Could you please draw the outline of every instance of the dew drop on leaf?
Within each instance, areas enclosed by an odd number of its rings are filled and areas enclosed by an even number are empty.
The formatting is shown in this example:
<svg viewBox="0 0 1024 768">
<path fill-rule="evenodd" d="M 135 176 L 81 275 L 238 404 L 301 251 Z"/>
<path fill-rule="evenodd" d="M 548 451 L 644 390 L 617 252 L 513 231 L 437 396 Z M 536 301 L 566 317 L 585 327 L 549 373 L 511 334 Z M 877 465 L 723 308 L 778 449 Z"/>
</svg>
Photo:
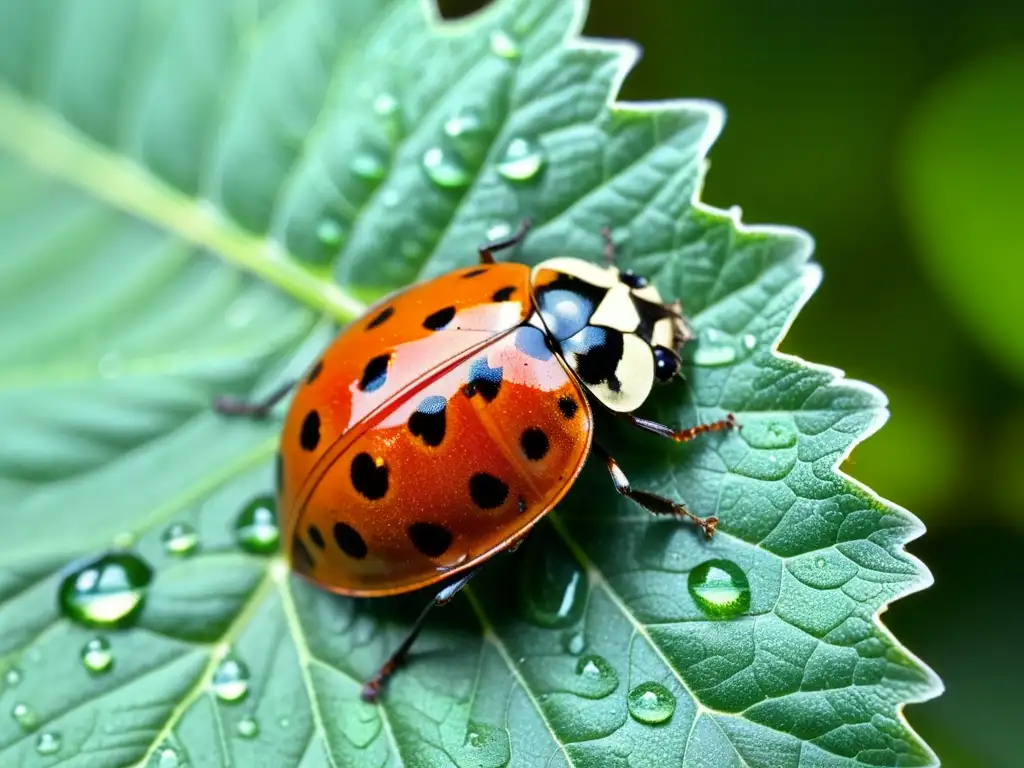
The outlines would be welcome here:
<svg viewBox="0 0 1024 768">
<path fill-rule="evenodd" d="M 521 615 L 527 620 L 546 628 L 568 627 L 578 622 L 586 605 L 588 586 L 586 576 L 582 568 L 562 541 L 552 536 L 528 541 L 524 548 L 523 561 L 519 571 L 519 605 Z"/>
<path fill-rule="evenodd" d="M 38 735 L 36 742 L 36 750 L 38 754 L 46 756 L 56 754 L 61 749 L 61 739 L 60 735 L 54 732 L 44 732 Z"/>
<path fill-rule="evenodd" d="M 22 674 L 19 669 L 15 667 L 10 667 L 4 674 L 3 680 L 6 687 L 8 688 L 17 686 L 22 681 Z"/>
<path fill-rule="evenodd" d="M 502 30 L 494 30 L 490 36 L 490 48 L 493 54 L 501 58 L 512 61 L 518 59 L 520 55 L 520 51 L 517 43 L 510 35 Z"/>
<path fill-rule="evenodd" d="M 479 138 L 483 126 L 479 117 L 474 112 L 462 112 L 447 120 L 443 127 L 444 132 L 455 144 L 463 144 Z"/>
<path fill-rule="evenodd" d="M 617 688 L 619 680 L 617 673 L 603 657 L 595 654 L 587 654 L 579 658 L 576 667 L 577 685 L 573 687 L 573 692 L 583 697 L 595 699 L 603 698 L 611 693 Z"/>
<path fill-rule="evenodd" d="M 373 182 L 380 181 L 385 175 L 387 171 L 387 164 L 385 160 L 376 153 L 368 152 L 359 152 L 354 155 L 350 163 L 351 171 L 364 180 Z"/>
<path fill-rule="evenodd" d="M 198 534 L 192 526 L 186 523 L 173 523 L 164 531 L 161 540 L 165 550 L 169 555 L 180 556 L 190 555 L 195 549 L 198 543 Z"/>
<path fill-rule="evenodd" d="M 327 218 L 320 221 L 316 227 L 316 236 L 318 241 L 325 247 L 331 249 L 337 248 L 343 243 L 345 236 L 345 232 L 343 226 L 337 221 L 331 218 Z"/>
<path fill-rule="evenodd" d="M 280 534 L 276 516 L 276 502 L 271 495 L 261 495 L 249 502 L 241 511 L 235 522 L 235 534 L 237 542 L 242 549 L 253 554 L 271 554 L 277 551 Z"/>
<path fill-rule="evenodd" d="M 157 768 L 179 768 L 182 764 L 178 753 L 174 748 L 166 747 L 160 750 L 158 754 Z"/>
<path fill-rule="evenodd" d="M 389 93 L 385 92 L 377 95 L 373 102 L 373 110 L 378 116 L 385 117 L 391 117 L 397 112 L 398 106 L 398 102 L 396 98 Z"/>
<path fill-rule="evenodd" d="M 80 657 L 83 664 L 88 671 L 94 674 L 101 674 L 110 670 L 113 664 L 113 655 L 108 641 L 100 636 L 86 642 L 81 650 Z"/>
<path fill-rule="evenodd" d="M 249 671 L 246 665 L 236 658 L 229 656 L 223 659 L 215 670 L 210 683 L 212 690 L 221 701 L 232 703 L 240 701 L 247 696 L 249 687 Z"/>
<path fill-rule="evenodd" d="M 764 450 L 774 450 L 788 448 L 796 445 L 798 438 L 798 433 L 791 419 L 769 417 L 771 418 L 753 418 L 749 420 L 744 420 L 740 435 L 752 448 Z"/>
<path fill-rule="evenodd" d="M 238 722 L 236 728 L 237 733 L 244 738 L 255 738 L 259 733 L 259 727 L 257 721 L 251 717 L 245 717 Z"/>
<path fill-rule="evenodd" d="M 750 606 L 750 590 L 748 578 L 742 569 L 732 561 L 721 559 L 713 559 L 703 563 L 692 570 L 688 578 L 688 588 L 694 600 L 703 613 L 712 618 L 719 619 L 731 618 L 746 612 Z"/>
<path fill-rule="evenodd" d="M 34 730 L 38 724 L 38 716 L 30 706 L 23 702 L 16 702 L 13 706 L 11 712 L 12 717 L 15 721 L 23 730 L 28 731 Z"/>
<path fill-rule="evenodd" d="M 714 329 L 710 329 L 700 334 L 698 344 L 693 354 L 693 363 L 699 366 L 712 367 L 729 365 L 735 362 L 738 356 L 735 339 L 728 335 Z"/>
<path fill-rule="evenodd" d="M 126 626 L 137 618 L 144 603 L 147 589 L 152 579 L 152 570 L 148 564 L 136 555 L 126 552 L 112 552 L 100 556 L 80 566 L 63 580 L 59 592 L 59 604 L 65 616 L 82 625 L 103 627 Z"/>
<path fill-rule="evenodd" d="M 567 632 L 563 635 L 562 642 L 563 649 L 570 654 L 576 656 L 582 653 L 585 647 L 585 638 L 582 632 Z"/>
<path fill-rule="evenodd" d="M 503 239 L 512 234 L 513 230 L 512 225 L 505 221 L 495 221 L 486 231 L 486 241 L 495 241 Z"/>
<path fill-rule="evenodd" d="M 676 697 L 664 686 L 655 682 L 648 682 L 635 686 L 629 693 L 627 699 L 628 710 L 631 716 L 639 722 L 647 724 L 659 724 L 668 720 L 672 715 L 676 707 Z"/>
<path fill-rule="evenodd" d="M 530 181 L 536 178 L 544 167 L 546 160 L 543 152 L 539 145 L 529 139 L 518 137 L 510 141 L 503 156 L 496 167 L 500 175 L 510 181 L 521 182 Z"/>
<path fill-rule="evenodd" d="M 465 188 L 469 183 L 472 177 L 462 159 L 450 150 L 436 146 L 427 150 L 422 157 L 422 166 L 429 179 L 439 186 L 451 189 Z"/>
</svg>

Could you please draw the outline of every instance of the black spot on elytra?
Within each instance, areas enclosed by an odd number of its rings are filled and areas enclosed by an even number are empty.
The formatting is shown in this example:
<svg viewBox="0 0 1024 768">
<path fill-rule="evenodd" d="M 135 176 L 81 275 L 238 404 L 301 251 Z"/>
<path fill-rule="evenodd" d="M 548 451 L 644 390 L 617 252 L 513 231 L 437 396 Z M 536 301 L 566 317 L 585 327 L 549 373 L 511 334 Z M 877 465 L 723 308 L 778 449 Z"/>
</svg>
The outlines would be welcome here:
<svg viewBox="0 0 1024 768">
<path fill-rule="evenodd" d="M 578 409 L 578 404 L 574 398 L 568 395 L 564 395 L 558 399 L 558 408 L 566 419 L 572 419 L 575 415 Z"/>
<path fill-rule="evenodd" d="M 394 307 L 388 306 L 383 309 L 371 320 L 367 323 L 366 328 L 367 330 L 375 328 L 387 321 L 394 313 Z"/>
<path fill-rule="evenodd" d="M 440 330 L 449 324 L 454 317 L 456 311 L 453 306 L 448 306 L 429 315 L 423 322 L 423 327 L 429 330 L 436 331 Z"/>
<path fill-rule="evenodd" d="M 317 548 L 321 549 L 321 550 L 325 548 L 325 541 L 319 529 L 314 525 L 310 525 L 308 528 L 308 534 L 309 538 Z"/>
<path fill-rule="evenodd" d="M 303 420 L 300 431 L 300 444 L 303 449 L 307 451 L 312 451 L 316 449 L 319 443 L 321 422 L 318 412 L 312 409 Z"/>
<path fill-rule="evenodd" d="M 505 501 L 509 492 L 509 487 L 501 480 L 487 473 L 476 473 L 471 477 L 469 485 L 471 498 L 476 505 L 483 509 L 493 509 L 501 506 Z"/>
<path fill-rule="evenodd" d="M 444 439 L 446 428 L 446 399 L 439 395 L 431 395 L 422 400 L 408 420 L 408 428 L 412 434 L 422 439 L 425 444 L 432 447 L 439 446 Z"/>
<path fill-rule="evenodd" d="M 535 427 L 530 427 L 523 432 L 520 439 L 520 444 L 524 454 L 530 461 L 537 461 L 543 459 L 549 449 L 549 441 L 547 436 L 542 429 Z"/>
<path fill-rule="evenodd" d="M 493 401 L 499 392 L 503 377 L 503 370 L 500 366 L 492 369 L 484 356 L 474 360 L 470 366 L 468 381 L 463 389 L 468 398 L 478 394 L 488 402 Z"/>
<path fill-rule="evenodd" d="M 367 546 L 361 535 L 351 526 L 342 522 L 337 522 L 333 527 L 333 536 L 337 545 L 342 552 L 354 559 L 363 559 L 367 553 Z"/>
<path fill-rule="evenodd" d="M 437 557 L 444 553 L 451 545 L 453 538 L 451 533 L 441 525 L 423 522 L 418 522 L 410 525 L 407 530 L 407 535 L 415 547 L 423 554 L 429 557 Z"/>
<path fill-rule="evenodd" d="M 308 549 L 302 541 L 295 535 L 292 541 L 292 562 L 295 568 L 301 572 L 309 573 L 314 570 L 315 564 Z"/>
<path fill-rule="evenodd" d="M 492 296 L 492 300 L 496 302 L 503 302 L 508 301 L 516 289 L 514 286 L 507 286 L 496 291 Z"/>
<path fill-rule="evenodd" d="M 377 500 L 383 497 L 387 492 L 389 483 L 388 478 L 388 470 L 385 464 L 378 466 L 369 453 L 363 452 L 355 456 L 350 467 L 350 475 L 353 486 L 361 495 L 370 500 Z"/>
<path fill-rule="evenodd" d="M 365 366 L 359 385 L 360 390 L 368 392 L 373 392 L 383 386 L 386 380 L 390 357 L 390 353 L 373 357 Z"/>
<path fill-rule="evenodd" d="M 466 279 L 473 278 L 485 273 L 489 270 L 486 268 L 477 268 L 466 273 L 462 275 L 462 279 Z"/>
<path fill-rule="evenodd" d="M 323 370 L 323 365 L 322 361 L 317 361 L 311 368 L 306 378 L 306 384 L 312 384 Z"/>
<path fill-rule="evenodd" d="M 611 329 L 604 329 L 604 343 L 596 344 L 583 353 L 576 355 L 576 374 L 587 384 L 594 385 L 605 382 L 612 391 L 620 391 L 620 382 L 616 375 L 616 369 L 622 358 L 624 345 L 622 333 Z"/>
</svg>

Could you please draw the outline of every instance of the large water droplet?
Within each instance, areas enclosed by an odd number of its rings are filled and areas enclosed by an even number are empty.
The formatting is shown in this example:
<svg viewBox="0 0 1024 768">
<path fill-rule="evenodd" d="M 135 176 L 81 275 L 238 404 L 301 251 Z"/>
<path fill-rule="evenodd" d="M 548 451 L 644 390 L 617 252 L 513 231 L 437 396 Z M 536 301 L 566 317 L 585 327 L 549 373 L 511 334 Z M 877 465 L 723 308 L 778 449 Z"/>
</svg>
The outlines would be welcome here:
<svg viewBox="0 0 1024 768">
<path fill-rule="evenodd" d="M 617 688 L 619 680 L 617 673 L 604 658 L 595 654 L 587 654 L 579 658 L 576 667 L 577 683 L 572 689 L 574 693 L 587 698 L 598 699 L 607 696 Z"/>
<path fill-rule="evenodd" d="M 280 533 L 276 516 L 276 506 L 274 498 L 268 495 L 261 495 L 248 503 L 240 513 L 235 523 L 236 540 L 243 550 L 256 554 L 272 554 L 278 549 Z"/>
<path fill-rule="evenodd" d="M 238 722 L 236 728 L 237 733 L 244 738 L 255 738 L 259 733 L 259 727 L 257 721 L 251 717 L 245 717 Z"/>
<path fill-rule="evenodd" d="M 152 578 L 152 571 L 148 564 L 134 554 L 126 552 L 115 552 L 102 555 L 81 566 L 63 580 L 59 593 L 59 602 L 62 612 L 69 618 L 82 625 L 103 627 L 126 626 L 136 619 L 144 603 L 147 588 Z"/>
<path fill-rule="evenodd" d="M 60 735 L 54 732 L 44 732 L 38 735 L 36 742 L 36 750 L 38 754 L 46 756 L 56 754 L 60 750 L 62 741 Z"/>
<path fill-rule="evenodd" d="M 544 627 L 554 628 L 571 626 L 579 621 L 586 603 L 588 587 L 586 576 L 582 568 L 560 538 L 552 537 L 539 537 L 528 541 L 524 547 L 523 562 L 519 570 L 519 604 L 521 613 L 526 619 Z"/>
<path fill-rule="evenodd" d="M 754 418 L 743 421 L 743 429 L 740 433 L 743 439 L 753 448 L 767 450 L 772 450 L 788 448 L 797 444 L 798 434 L 791 418 L 783 417 L 770 417 L 768 418 Z"/>
<path fill-rule="evenodd" d="M 96 637 L 85 643 L 80 652 L 81 661 L 88 671 L 95 674 L 99 674 L 109 671 L 113 664 L 113 655 L 108 641 L 101 637 Z"/>
<path fill-rule="evenodd" d="M 343 242 L 345 238 L 345 230 L 341 223 L 331 218 L 321 220 L 317 225 L 315 233 L 318 241 L 327 249 L 337 249 Z"/>
<path fill-rule="evenodd" d="M 13 706 L 11 712 L 12 717 L 15 721 L 23 730 L 28 731 L 34 730 L 38 725 L 38 716 L 30 706 L 23 702 L 16 702 Z"/>
<path fill-rule="evenodd" d="M 471 179 L 471 174 L 461 158 L 454 151 L 436 146 L 427 150 L 422 157 L 422 165 L 428 177 L 439 186 L 452 189 L 463 188 L 467 186 Z"/>
<path fill-rule="evenodd" d="M 732 618 L 747 611 L 750 606 L 750 591 L 749 582 L 745 573 L 739 566 L 731 561 L 722 559 L 714 559 L 705 562 L 693 569 L 689 574 L 688 583 L 689 590 L 698 607 L 709 617 L 717 619 Z"/>
<path fill-rule="evenodd" d="M 180 768 L 181 764 L 181 760 L 177 751 L 170 747 L 165 747 L 160 749 L 158 753 L 157 768 Z"/>
<path fill-rule="evenodd" d="M 533 141 L 522 137 L 512 139 L 509 143 L 504 154 L 497 167 L 499 174 L 508 180 L 519 182 L 534 180 L 542 170 L 546 162 L 545 156 L 539 145 Z"/>
<path fill-rule="evenodd" d="M 22 681 L 22 674 L 19 669 L 15 667 L 11 667 L 4 673 L 4 677 L 3 679 L 6 687 L 15 687 Z"/>
<path fill-rule="evenodd" d="M 647 724 L 658 724 L 667 721 L 672 715 L 676 707 L 676 697 L 664 686 L 655 682 L 647 682 L 634 687 L 628 695 L 627 701 L 629 713 L 635 720 Z"/>
<path fill-rule="evenodd" d="M 215 694 L 220 700 L 232 703 L 240 701 L 247 696 L 249 685 L 249 671 L 245 664 L 236 658 L 229 656 L 222 660 L 215 671 L 211 680 L 211 687 Z"/>
<path fill-rule="evenodd" d="M 183 556 L 193 553 L 198 543 L 198 533 L 192 526 L 186 523 L 173 523 L 165 530 L 162 536 L 162 541 L 165 551 L 169 554 L 177 556 Z"/>
<path fill-rule="evenodd" d="M 499 57 L 508 60 L 515 60 L 519 58 L 520 52 L 518 45 L 514 39 L 507 33 L 501 30 L 494 30 L 490 36 L 490 47 L 492 52 Z"/>
</svg>

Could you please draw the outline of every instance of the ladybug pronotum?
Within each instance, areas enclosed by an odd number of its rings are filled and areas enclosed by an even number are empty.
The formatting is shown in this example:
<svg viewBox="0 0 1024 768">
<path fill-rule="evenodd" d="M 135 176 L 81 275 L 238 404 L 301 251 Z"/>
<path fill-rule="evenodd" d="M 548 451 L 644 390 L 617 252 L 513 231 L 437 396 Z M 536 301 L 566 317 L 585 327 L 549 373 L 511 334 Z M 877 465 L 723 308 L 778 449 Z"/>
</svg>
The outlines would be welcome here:
<svg viewBox="0 0 1024 768">
<path fill-rule="evenodd" d="M 691 337 L 678 304 L 667 304 L 646 278 L 614 266 L 614 249 L 606 229 L 605 266 L 570 257 L 551 258 L 531 268 L 517 263 L 495 263 L 493 253 L 521 242 L 530 226 L 526 221 L 514 235 L 479 247 L 480 264 L 454 271 L 387 297 L 345 328 L 300 382 L 283 427 L 279 460 L 279 510 L 286 551 L 294 570 L 322 588 L 349 596 L 382 597 L 436 585 L 439 590 L 399 648 L 363 688 L 363 699 L 372 700 L 409 650 L 431 608 L 448 602 L 493 555 L 515 546 L 568 491 L 592 450 L 607 464 L 615 490 L 651 512 L 689 519 L 711 536 L 718 519 L 696 517 L 674 500 L 632 488 L 624 472 L 594 437 L 593 407 L 603 408 L 642 429 L 682 443 L 704 433 L 737 426 L 733 418 L 677 430 L 634 415 L 657 383 L 669 381 L 680 372 L 679 349 Z M 221 413 L 263 416 L 297 384 L 291 382 L 259 404 L 220 398 L 215 405 Z"/>
</svg>

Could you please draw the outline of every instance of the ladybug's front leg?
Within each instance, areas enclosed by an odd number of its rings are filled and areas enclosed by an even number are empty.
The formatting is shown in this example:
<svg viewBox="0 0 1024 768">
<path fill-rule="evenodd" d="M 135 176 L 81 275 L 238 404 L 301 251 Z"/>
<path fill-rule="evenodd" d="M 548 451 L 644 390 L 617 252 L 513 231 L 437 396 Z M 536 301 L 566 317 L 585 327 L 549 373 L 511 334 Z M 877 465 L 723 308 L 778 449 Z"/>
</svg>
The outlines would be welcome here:
<svg viewBox="0 0 1024 768">
<path fill-rule="evenodd" d="M 234 416 L 249 416 L 255 418 L 263 418 L 267 416 L 274 406 L 284 398 L 295 386 L 296 381 L 288 381 L 280 387 L 261 400 L 252 402 L 228 396 L 221 396 L 214 399 L 213 409 L 222 414 Z"/>
<path fill-rule="evenodd" d="M 688 442 L 703 434 L 730 429 L 742 429 L 730 412 L 725 419 L 705 424 L 699 424 L 693 427 L 677 429 L 649 420 L 641 418 L 629 413 L 621 414 L 636 427 L 655 434 L 672 439 L 677 442 Z"/>
<path fill-rule="evenodd" d="M 631 499 L 650 512 L 657 515 L 669 515 L 687 518 L 702 528 L 705 534 L 709 539 L 714 533 L 719 520 L 715 517 L 702 518 L 688 511 L 684 506 L 665 497 L 632 488 L 627 477 L 613 457 L 602 447 L 595 442 L 593 447 L 595 451 L 605 459 L 609 471 L 616 490 L 619 494 Z"/>
<path fill-rule="evenodd" d="M 384 684 L 404 661 L 411 647 L 416 639 L 433 608 L 444 605 L 450 601 L 469 581 L 483 567 L 481 565 L 469 570 L 439 591 L 435 597 L 425 608 L 417 619 L 407 636 L 397 649 L 387 660 L 373 677 L 364 684 L 361 695 L 363 700 L 371 703 L 376 700 Z"/>
</svg>

